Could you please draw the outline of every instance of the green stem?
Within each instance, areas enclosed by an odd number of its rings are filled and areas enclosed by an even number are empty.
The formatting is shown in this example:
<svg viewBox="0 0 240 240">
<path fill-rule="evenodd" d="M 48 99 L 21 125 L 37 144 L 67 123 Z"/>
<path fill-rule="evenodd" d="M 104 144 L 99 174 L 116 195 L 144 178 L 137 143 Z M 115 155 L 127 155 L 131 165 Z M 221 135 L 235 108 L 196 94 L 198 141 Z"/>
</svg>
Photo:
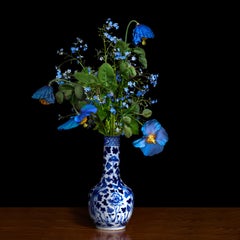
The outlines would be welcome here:
<svg viewBox="0 0 240 240">
<path fill-rule="evenodd" d="M 131 20 L 128 24 L 126 29 L 125 38 L 125 43 L 127 43 L 127 37 L 129 28 L 132 23 L 140 24 L 135 20 Z"/>
<path fill-rule="evenodd" d="M 110 135 L 113 136 L 114 135 L 115 123 L 115 117 L 112 113 L 111 115 L 110 126 L 110 132 L 111 130 Z"/>
<path fill-rule="evenodd" d="M 68 80 L 62 79 L 57 79 L 55 78 L 53 79 L 50 81 L 49 81 L 48 85 L 50 86 L 51 85 L 55 82 L 63 82 L 71 84 L 73 83 Z"/>
<path fill-rule="evenodd" d="M 64 61 L 60 64 L 58 66 L 59 69 L 61 66 L 66 64 L 66 63 L 75 61 L 83 68 L 84 68 L 84 64 L 83 66 L 82 62 L 79 62 L 81 61 L 77 58 L 71 56 L 71 55 L 67 55 L 65 56 L 69 58 L 68 59 Z"/>
</svg>

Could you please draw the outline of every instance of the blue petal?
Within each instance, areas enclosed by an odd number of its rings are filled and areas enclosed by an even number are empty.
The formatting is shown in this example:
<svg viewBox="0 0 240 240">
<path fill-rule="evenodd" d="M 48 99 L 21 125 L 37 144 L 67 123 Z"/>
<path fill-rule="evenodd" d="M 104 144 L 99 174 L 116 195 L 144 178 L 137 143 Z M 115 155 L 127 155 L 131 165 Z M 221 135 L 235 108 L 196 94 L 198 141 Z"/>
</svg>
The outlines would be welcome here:
<svg viewBox="0 0 240 240">
<path fill-rule="evenodd" d="M 143 133 L 143 135 L 148 136 L 150 134 L 156 133 L 158 131 L 162 128 L 161 124 L 155 119 L 151 119 L 153 120 L 150 120 L 144 123 L 144 124 L 141 129 L 141 130 Z"/>
<path fill-rule="evenodd" d="M 143 138 L 133 141 L 133 142 L 134 147 L 138 148 L 137 147 L 141 148 L 145 147 L 146 143 L 145 138 L 144 136 Z"/>
<path fill-rule="evenodd" d="M 57 129 L 60 130 L 68 130 L 79 126 L 79 123 L 74 120 L 74 117 L 71 118 L 66 122 L 58 127 Z"/>
<path fill-rule="evenodd" d="M 79 123 L 86 117 L 90 115 L 91 113 L 95 113 L 97 112 L 97 108 L 93 105 L 89 104 L 87 104 L 82 107 L 79 115 L 75 116 L 75 121 Z"/>
<path fill-rule="evenodd" d="M 152 156 L 159 153 L 163 151 L 165 145 L 168 140 L 168 135 L 166 131 L 156 119 L 152 119 L 144 123 L 144 124 L 141 129 L 143 133 L 144 136 L 141 138 L 133 142 L 133 146 L 136 147 L 140 148 L 144 155 L 147 156 Z M 149 143 L 148 144 L 147 139 L 150 134 L 155 134 L 156 138 L 156 143 Z"/>
<path fill-rule="evenodd" d="M 156 142 L 161 145 L 164 146 L 168 140 L 168 135 L 165 129 L 163 127 L 157 132 L 156 137 Z"/>
<path fill-rule="evenodd" d="M 51 104 L 55 103 L 55 99 L 53 91 L 53 88 L 51 86 L 45 85 L 47 86 L 44 86 L 38 89 L 32 96 L 33 99 L 43 99 L 50 104 Z"/>
<path fill-rule="evenodd" d="M 91 114 L 89 113 L 96 113 L 97 112 L 97 108 L 93 105 L 91 104 L 88 104 L 84 105 L 81 109 L 82 114 L 84 112 Z"/>
<path fill-rule="evenodd" d="M 74 117 L 74 121 L 78 123 L 79 125 L 80 121 L 81 123 L 83 119 L 88 116 L 86 113 L 82 113 L 84 114 L 80 114 Z"/>
<path fill-rule="evenodd" d="M 143 24 L 137 24 L 133 31 L 133 43 L 136 45 L 140 43 L 141 41 L 142 43 L 142 39 L 144 38 L 148 39 L 146 38 L 154 38 L 154 34 L 152 30 L 147 26 Z"/>
<path fill-rule="evenodd" d="M 163 151 L 164 147 L 164 146 L 157 144 L 146 144 L 146 146 L 142 148 L 141 149 L 141 150 L 145 156 L 152 156 L 159 153 Z"/>
</svg>

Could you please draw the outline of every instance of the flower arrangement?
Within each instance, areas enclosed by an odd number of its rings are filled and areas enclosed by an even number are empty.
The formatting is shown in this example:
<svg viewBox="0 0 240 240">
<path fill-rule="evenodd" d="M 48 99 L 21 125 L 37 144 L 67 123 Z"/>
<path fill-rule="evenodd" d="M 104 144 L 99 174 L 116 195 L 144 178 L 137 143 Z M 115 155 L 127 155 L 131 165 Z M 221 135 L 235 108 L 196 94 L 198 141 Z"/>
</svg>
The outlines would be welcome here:
<svg viewBox="0 0 240 240">
<path fill-rule="evenodd" d="M 46 105 L 58 103 L 63 104 L 67 102 L 70 107 L 70 112 L 66 115 L 60 115 L 59 120 L 67 119 L 56 129 L 61 130 L 72 129 L 81 126 L 88 129 L 92 129 L 97 131 L 104 136 L 117 136 L 122 135 L 128 138 L 134 135 L 138 135 L 141 128 L 143 136 L 137 140 L 133 141 L 133 147 L 140 148 L 145 156 L 150 156 L 161 153 L 168 139 L 168 135 L 166 131 L 156 119 L 149 119 L 152 115 L 151 105 L 157 103 L 157 99 L 152 99 L 149 94 L 151 89 L 157 86 L 159 74 L 149 73 L 146 55 L 144 48 L 148 39 L 154 38 L 154 33 L 148 26 L 139 23 L 135 20 L 131 20 L 127 25 L 124 39 L 117 37 L 114 32 L 119 29 L 119 25 L 108 18 L 103 26 L 98 28 L 98 34 L 102 40 L 102 48 L 96 50 L 96 62 L 93 66 L 89 66 L 85 57 L 89 45 L 82 39 L 77 37 L 76 40 L 68 51 L 61 49 L 56 52 L 64 59 L 60 64 L 56 66 L 56 77 L 32 94 L 32 98 L 39 100 L 41 104 Z M 132 24 L 135 24 L 132 34 L 132 42 L 128 42 L 128 32 Z"/>
</svg>

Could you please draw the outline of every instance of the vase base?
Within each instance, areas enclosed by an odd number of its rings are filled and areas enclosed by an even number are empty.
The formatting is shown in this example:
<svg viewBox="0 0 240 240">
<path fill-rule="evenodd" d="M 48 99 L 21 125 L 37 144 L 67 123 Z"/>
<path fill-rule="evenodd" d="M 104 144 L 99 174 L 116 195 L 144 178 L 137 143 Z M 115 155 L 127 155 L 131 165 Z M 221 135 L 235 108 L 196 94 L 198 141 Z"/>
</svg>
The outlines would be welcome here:
<svg viewBox="0 0 240 240">
<path fill-rule="evenodd" d="M 123 230 L 127 227 L 126 226 L 116 227 L 106 227 L 96 226 L 97 229 L 105 231 L 118 231 Z"/>
</svg>

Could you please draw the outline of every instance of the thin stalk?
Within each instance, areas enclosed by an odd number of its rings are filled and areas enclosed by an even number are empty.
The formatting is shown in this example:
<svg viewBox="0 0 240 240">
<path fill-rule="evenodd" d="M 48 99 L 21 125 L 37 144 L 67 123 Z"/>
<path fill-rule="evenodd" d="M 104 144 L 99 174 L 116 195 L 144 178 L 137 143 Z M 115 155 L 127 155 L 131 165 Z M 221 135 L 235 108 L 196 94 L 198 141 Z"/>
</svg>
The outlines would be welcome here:
<svg viewBox="0 0 240 240">
<path fill-rule="evenodd" d="M 125 38 L 125 43 L 127 43 L 127 41 L 128 31 L 131 24 L 133 23 L 140 24 L 135 20 L 131 20 L 128 24 L 126 29 Z"/>
</svg>

